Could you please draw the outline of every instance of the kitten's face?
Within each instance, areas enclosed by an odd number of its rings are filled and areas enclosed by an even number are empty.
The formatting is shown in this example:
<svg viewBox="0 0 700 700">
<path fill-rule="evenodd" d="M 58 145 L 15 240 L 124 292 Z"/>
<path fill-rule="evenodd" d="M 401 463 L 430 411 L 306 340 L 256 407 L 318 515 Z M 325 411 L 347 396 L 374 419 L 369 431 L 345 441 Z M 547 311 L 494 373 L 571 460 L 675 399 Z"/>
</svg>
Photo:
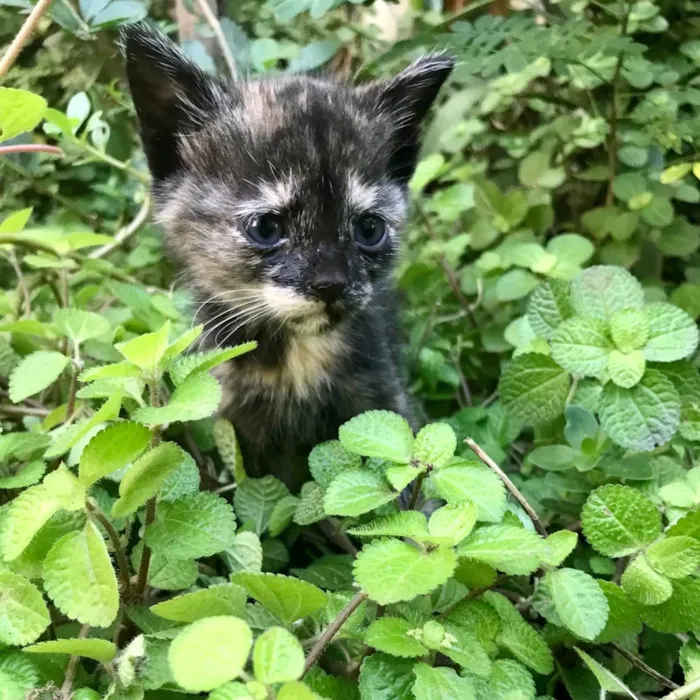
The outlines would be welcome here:
<svg viewBox="0 0 700 700">
<path fill-rule="evenodd" d="M 300 333 L 320 333 L 368 306 L 390 271 L 406 209 L 406 183 L 416 165 L 418 125 L 452 67 L 451 59 L 431 56 L 390 82 L 357 88 L 327 79 L 293 77 L 225 85 L 214 80 L 186 61 L 168 41 L 139 26 L 126 35 L 127 69 L 154 183 L 158 221 L 163 225 L 169 247 L 201 297 L 214 300 L 230 324 L 281 327 Z"/>
</svg>

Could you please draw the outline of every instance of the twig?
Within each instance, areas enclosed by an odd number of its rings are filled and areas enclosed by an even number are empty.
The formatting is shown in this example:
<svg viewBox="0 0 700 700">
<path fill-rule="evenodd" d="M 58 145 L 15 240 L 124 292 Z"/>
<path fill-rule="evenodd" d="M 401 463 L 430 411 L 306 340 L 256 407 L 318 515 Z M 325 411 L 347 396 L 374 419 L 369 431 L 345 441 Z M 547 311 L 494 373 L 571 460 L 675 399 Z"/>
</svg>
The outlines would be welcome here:
<svg viewBox="0 0 700 700">
<path fill-rule="evenodd" d="M 422 472 L 415 480 L 413 489 L 410 501 L 408 505 L 408 510 L 413 510 L 416 506 L 421 489 L 423 481 L 425 476 L 425 472 Z"/>
<path fill-rule="evenodd" d="M 0 405 L 0 414 L 4 414 L 8 416 L 16 416 L 20 417 L 29 416 L 46 417 L 52 412 L 48 409 L 44 408 L 26 406 L 22 405 L 18 406 L 12 406 L 2 404 L 4 405 Z"/>
<path fill-rule="evenodd" d="M 124 596 L 128 599 L 130 597 L 131 587 L 128 562 L 119 536 L 116 530 L 112 524 L 97 505 L 88 500 L 86 502 L 86 508 L 91 515 L 100 522 L 107 532 L 111 540 L 117 561 L 120 575 L 122 582 Z"/>
<path fill-rule="evenodd" d="M 19 290 L 21 291 L 24 308 L 24 316 L 30 319 L 32 310 L 31 305 L 31 298 L 28 286 L 14 251 L 12 247 L 9 251 L 8 258 L 17 278 Z"/>
<path fill-rule="evenodd" d="M 366 592 L 360 591 L 351 599 L 347 606 L 343 609 L 329 626 L 311 650 L 307 657 L 301 678 L 303 678 L 318 660 L 327 646 L 333 639 L 342 626 L 352 614 L 367 597 Z"/>
<path fill-rule="evenodd" d="M 112 242 L 108 243 L 93 251 L 88 256 L 89 259 L 98 259 L 103 257 L 119 247 L 140 229 L 146 221 L 150 212 L 151 200 L 150 195 L 147 194 L 141 207 L 137 214 L 131 222 L 122 228 L 116 233 Z"/>
<path fill-rule="evenodd" d="M 700 678 L 699 678 L 683 686 L 678 688 L 666 696 L 661 700 L 685 700 L 700 690 Z"/>
<path fill-rule="evenodd" d="M 223 57 L 226 62 L 227 66 L 232 77 L 236 77 L 237 73 L 235 60 L 228 45 L 220 23 L 213 11 L 207 0 L 197 0 L 198 5 L 203 15 L 213 30 Z"/>
<path fill-rule="evenodd" d="M 50 5 L 52 0 L 39 0 L 39 2 L 35 5 L 6 52 L 0 61 L 0 77 L 4 77 L 16 60 L 24 46 L 34 32 L 39 21 Z"/>
<path fill-rule="evenodd" d="M 148 185 L 150 181 L 149 175 L 132 167 L 128 162 L 121 161 L 96 148 L 93 147 L 86 143 L 79 144 L 82 149 L 93 157 L 129 174 L 139 180 L 143 183 Z"/>
<path fill-rule="evenodd" d="M 136 592 L 138 596 L 143 596 L 146 588 L 151 557 L 151 548 L 144 541 L 144 546 L 140 564 L 136 586 Z M 156 510 L 156 498 L 154 497 L 148 501 L 146 513 L 145 524 L 146 529 L 154 522 Z"/>
<path fill-rule="evenodd" d="M 76 362 L 72 362 L 72 370 L 69 391 L 68 395 L 65 420 L 68 421 L 72 419 L 75 407 L 77 388 L 78 366 Z"/>
<path fill-rule="evenodd" d="M 0 146 L 0 156 L 5 155 L 19 153 L 47 153 L 60 156 L 65 155 L 62 149 L 58 147 L 44 144 L 16 144 L 14 145 Z"/>
<path fill-rule="evenodd" d="M 483 450 L 472 438 L 466 438 L 465 442 L 481 461 L 498 475 L 504 483 L 507 488 L 520 504 L 530 517 L 536 530 L 544 537 L 549 536 L 539 517 L 527 500 L 508 477 L 501 469 Z"/>
<path fill-rule="evenodd" d="M 626 659 L 635 666 L 663 686 L 670 689 L 676 689 L 680 687 L 678 684 L 667 678 L 647 664 L 641 659 L 634 654 L 617 643 L 612 642 L 612 645 L 615 650 Z"/>
<path fill-rule="evenodd" d="M 61 697 L 65 700 L 70 700 L 73 694 L 72 691 L 73 682 L 75 677 L 79 656 L 72 655 L 69 660 L 61 689 Z M 79 639 L 83 639 L 88 636 L 90 629 L 90 625 L 83 625 L 80 630 L 78 636 Z"/>
</svg>

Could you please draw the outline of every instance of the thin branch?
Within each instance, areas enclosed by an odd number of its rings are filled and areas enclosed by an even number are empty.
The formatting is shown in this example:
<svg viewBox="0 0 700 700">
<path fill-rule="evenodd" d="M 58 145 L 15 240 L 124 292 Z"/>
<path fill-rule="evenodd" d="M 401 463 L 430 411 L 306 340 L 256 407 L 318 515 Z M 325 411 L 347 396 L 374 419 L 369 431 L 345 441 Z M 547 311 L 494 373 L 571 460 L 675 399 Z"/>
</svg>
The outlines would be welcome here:
<svg viewBox="0 0 700 700">
<path fill-rule="evenodd" d="M 666 696 L 661 700 L 685 700 L 700 690 L 700 677 L 690 683 L 678 688 Z"/>
<path fill-rule="evenodd" d="M 481 461 L 498 475 L 504 483 L 507 488 L 520 504 L 530 517 L 536 530 L 544 537 L 549 536 L 539 517 L 527 500 L 508 477 L 501 469 L 483 450 L 472 438 L 466 438 L 465 442 Z"/>
<path fill-rule="evenodd" d="M 25 318 L 30 318 L 32 312 L 30 291 L 17 259 L 14 249 L 10 248 L 8 255 L 8 258 L 17 278 L 18 283 L 18 287 L 21 292 L 24 308 L 23 314 Z"/>
<path fill-rule="evenodd" d="M 76 672 L 79 658 L 78 656 L 72 655 L 69 660 L 61 689 L 61 693 L 60 697 L 65 700 L 69 700 L 73 695 L 72 687 Z M 85 624 L 81 628 L 78 635 L 78 639 L 83 639 L 88 636 L 90 629 L 90 625 Z"/>
<path fill-rule="evenodd" d="M 227 66 L 232 77 L 237 76 L 236 64 L 218 18 L 217 18 L 207 0 L 197 0 L 198 5 L 203 15 L 212 29 L 219 45 L 223 57 L 226 62 Z"/>
<path fill-rule="evenodd" d="M 144 546 L 140 564 L 136 586 L 136 592 L 138 596 L 143 596 L 146 588 L 151 558 L 151 548 L 146 544 L 144 539 Z M 156 498 L 154 497 L 148 501 L 145 522 L 145 528 L 147 528 L 155 521 L 156 507 Z"/>
<path fill-rule="evenodd" d="M 413 489 L 410 501 L 408 505 L 408 510 L 413 510 L 416 506 L 421 489 L 423 481 L 425 476 L 425 472 L 422 472 L 415 480 Z"/>
<path fill-rule="evenodd" d="M 123 244 L 143 226 L 147 219 L 150 211 L 151 203 L 151 197 L 147 194 L 141 207 L 138 213 L 130 223 L 119 230 L 115 235 L 113 241 L 91 252 L 88 256 L 89 259 L 98 259 L 108 254 Z"/>
<path fill-rule="evenodd" d="M 327 646 L 333 639 L 343 625 L 351 615 L 367 597 L 366 593 L 360 591 L 352 598 L 348 604 L 338 615 L 325 631 L 318 641 L 311 650 L 307 657 L 301 678 L 303 678 L 318 660 Z"/>
<path fill-rule="evenodd" d="M 0 146 L 0 156 L 4 155 L 20 153 L 48 153 L 54 155 L 61 156 L 65 155 L 62 149 L 58 147 L 44 144 L 16 144 L 14 145 Z"/>
<path fill-rule="evenodd" d="M 9 416 L 15 416 L 20 417 L 29 416 L 44 417 L 48 416 L 51 412 L 48 408 L 31 407 L 22 405 L 18 406 L 4 405 L 0 405 L 0 413 Z"/>
<path fill-rule="evenodd" d="M 5 76 L 16 60 L 24 46 L 34 32 L 38 23 L 50 5 L 52 0 L 39 0 L 39 2 L 35 5 L 6 52 L 0 61 L 0 77 Z"/>
<path fill-rule="evenodd" d="M 129 566 L 121 540 L 116 530 L 112 524 L 107 518 L 97 504 L 87 500 L 86 503 L 86 508 L 91 516 L 98 520 L 106 530 L 110 538 L 116 557 L 124 595 L 127 599 L 130 597 L 131 589 L 129 570 Z"/>
<path fill-rule="evenodd" d="M 69 390 L 66 411 L 66 421 L 70 421 L 75 410 L 75 406 L 77 390 L 78 365 L 76 362 L 72 362 L 72 370 Z"/>
<path fill-rule="evenodd" d="M 639 669 L 663 686 L 670 689 L 676 689 L 680 687 L 678 684 L 667 678 L 644 662 L 643 660 L 617 643 L 612 643 L 613 648 L 621 655 Z"/>
</svg>

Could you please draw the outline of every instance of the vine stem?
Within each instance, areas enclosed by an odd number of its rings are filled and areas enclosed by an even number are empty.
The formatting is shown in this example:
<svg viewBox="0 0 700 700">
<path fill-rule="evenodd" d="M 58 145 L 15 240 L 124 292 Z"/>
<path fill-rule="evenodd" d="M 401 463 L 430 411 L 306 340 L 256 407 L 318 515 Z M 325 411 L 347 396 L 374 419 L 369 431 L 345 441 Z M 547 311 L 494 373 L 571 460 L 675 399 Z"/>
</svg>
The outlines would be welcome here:
<svg viewBox="0 0 700 700">
<path fill-rule="evenodd" d="M 107 532 L 114 548 L 125 597 L 130 597 L 131 587 L 128 562 L 120 539 L 117 531 L 98 506 L 86 500 L 86 508 L 91 516 L 98 520 L 103 526 Z"/>
<path fill-rule="evenodd" d="M 65 700 L 70 700 L 73 694 L 72 691 L 73 682 L 75 677 L 79 656 L 71 655 L 69 660 L 61 689 L 61 697 Z M 88 636 L 90 629 L 90 625 L 85 624 L 81 628 L 78 635 L 78 639 L 84 639 Z"/>
<path fill-rule="evenodd" d="M 662 698 L 662 700 L 685 700 L 697 692 L 700 692 L 700 677 L 690 683 L 678 688 Z"/>
<path fill-rule="evenodd" d="M 639 669 L 663 686 L 670 689 L 678 689 L 679 685 L 667 678 L 644 662 L 643 660 L 617 643 L 612 643 L 613 648 L 622 656 Z"/>
<path fill-rule="evenodd" d="M 302 680 L 318 660 L 327 646 L 333 639 L 343 625 L 351 615 L 367 597 L 366 592 L 360 591 L 349 601 L 347 606 L 343 609 L 329 626 L 311 650 L 306 659 L 304 670 L 301 676 Z"/>
<path fill-rule="evenodd" d="M 481 461 L 499 476 L 507 488 L 520 504 L 530 517 L 536 530 L 544 537 L 549 536 L 539 517 L 527 500 L 503 471 L 484 451 L 472 438 L 466 438 L 465 442 Z"/>
<path fill-rule="evenodd" d="M 147 194 L 139 211 L 132 221 L 127 225 L 120 229 L 114 237 L 113 241 L 100 247 L 88 255 L 88 259 L 98 259 L 108 254 L 120 246 L 139 230 L 147 220 L 151 205 L 151 197 Z"/>
<path fill-rule="evenodd" d="M 19 153 L 47 153 L 60 156 L 65 155 L 62 149 L 58 147 L 45 144 L 16 144 L 14 145 L 0 146 L 0 155 L 5 155 Z"/>
<path fill-rule="evenodd" d="M 39 21 L 50 5 L 52 0 L 39 0 L 39 2 L 35 5 L 6 52 L 0 61 L 0 77 L 4 77 L 16 60 L 24 46 L 34 32 Z"/>
</svg>

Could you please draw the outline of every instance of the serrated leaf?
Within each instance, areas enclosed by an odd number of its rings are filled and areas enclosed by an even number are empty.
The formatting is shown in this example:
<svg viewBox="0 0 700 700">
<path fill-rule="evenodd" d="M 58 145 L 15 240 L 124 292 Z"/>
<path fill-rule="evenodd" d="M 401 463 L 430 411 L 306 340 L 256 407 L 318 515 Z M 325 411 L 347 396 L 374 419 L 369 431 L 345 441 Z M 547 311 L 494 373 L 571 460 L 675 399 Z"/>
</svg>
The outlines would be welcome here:
<svg viewBox="0 0 700 700">
<path fill-rule="evenodd" d="M 697 621 L 700 617 L 700 579 L 689 579 L 676 580 L 673 584 L 673 594 L 669 599 L 659 605 L 653 606 L 646 606 L 641 609 L 642 619 L 648 626 L 657 631 L 668 633 L 684 633 L 697 628 Z"/>
<path fill-rule="evenodd" d="M 609 613 L 605 628 L 599 634 L 596 640 L 600 643 L 607 643 L 638 635 L 642 629 L 642 624 L 639 605 L 623 591 L 621 587 L 609 581 L 598 579 L 597 583 L 608 600 Z"/>
<path fill-rule="evenodd" d="M 447 656 L 462 667 L 467 672 L 483 678 L 488 678 L 492 670 L 492 664 L 489 656 L 479 640 L 473 633 L 462 626 L 446 623 L 445 628 L 447 633 L 445 637 L 437 647 L 433 647 L 439 652 Z M 431 623 L 426 623 L 423 629 L 425 638 L 426 627 Z"/>
<path fill-rule="evenodd" d="M 649 564 L 644 555 L 638 555 L 625 570 L 620 581 L 622 588 L 630 597 L 643 605 L 659 605 L 671 597 L 673 590 L 671 582 L 664 576 L 654 571 Z"/>
<path fill-rule="evenodd" d="M 24 461 L 39 458 L 43 453 L 50 441 L 50 437 L 42 433 L 18 432 L 13 432 L 0 435 L 0 464 L 8 464 L 14 461 Z"/>
<path fill-rule="evenodd" d="M 601 688 L 605 691 L 615 694 L 623 694 L 637 700 L 637 696 L 611 671 L 580 649 L 575 647 L 576 651 L 587 666 L 595 676 Z"/>
<path fill-rule="evenodd" d="M 613 266 L 593 266 L 581 272 L 573 281 L 571 287 L 571 297 L 573 307 L 577 315 L 609 320 L 615 312 L 625 309 L 642 307 L 644 303 L 643 290 L 638 281 L 628 272 L 622 268 Z"/>
<path fill-rule="evenodd" d="M 580 638 L 592 641 L 604 628 L 608 618 L 609 609 L 607 599 L 594 579 L 585 572 L 567 568 L 563 568 L 556 571 L 549 572 L 546 576 L 548 586 L 556 612 L 564 625 Z"/>
<path fill-rule="evenodd" d="M 401 601 L 408 601 L 419 595 L 429 593 L 448 580 L 456 567 L 456 557 L 452 549 L 443 547 L 430 551 L 421 551 L 406 543 L 396 540 L 389 539 L 378 541 L 365 545 L 355 561 L 354 572 L 356 581 L 371 599 L 383 605 Z"/>
<path fill-rule="evenodd" d="M 569 291 L 570 283 L 559 280 L 549 280 L 538 287 L 529 298 L 527 309 L 527 318 L 532 331 L 538 336 L 549 340 L 561 323 L 573 315 L 573 308 L 571 304 Z"/>
<path fill-rule="evenodd" d="M 47 103 L 44 98 L 30 91 L 6 87 L 0 87 L 0 141 L 7 141 L 24 132 L 31 131 L 40 123 L 47 108 Z"/>
<path fill-rule="evenodd" d="M 689 536 L 666 536 L 661 540 L 653 543 L 646 549 L 646 556 L 649 564 L 659 573 L 671 579 L 683 578 L 693 573 L 700 564 L 700 542 Z"/>
<path fill-rule="evenodd" d="M 76 346 L 90 339 L 104 335 L 110 332 L 110 324 L 106 318 L 96 313 L 73 308 L 65 308 L 56 310 L 52 321 L 60 333 L 70 339 Z"/>
<path fill-rule="evenodd" d="M 218 408 L 221 398 L 221 387 L 215 378 L 206 374 L 193 374 L 188 377 L 173 393 L 167 405 L 160 407 L 145 406 L 136 410 L 132 416 L 135 421 L 151 425 L 161 425 L 167 423 L 195 421 L 211 416 Z"/>
<path fill-rule="evenodd" d="M 224 464 L 229 471 L 234 477 L 235 482 L 239 487 L 245 480 L 247 476 L 244 469 L 243 459 L 242 454 L 235 430 L 230 421 L 223 419 L 218 419 L 215 423 L 212 432 L 212 436 Z"/>
<path fill-rule="evenodd" d="M 413 447 L 414 458 L 419 460 L 423 463 L 431 465 L 436 468 L 445 465 L 453 455 L 457 445 L 456 437 L 452 428 L 447 423 L 433 423 L 422 428 L 416 436 Z"/>
<path fill-rule="evenodd" d="M 632 451 L 649 451 L 669 441 L 675 433 L 680 423 L 680 401 L 679 394 L 670 380 L 657 370 L 647 369 L 640 382 L 636 385 L 628 389 L 616 386 L 612 381 L 605 385 L 599 404 L 599 415 L 602 429 L 618 444 Z"/>
<path fill-rule="evenodd" d="M 22 652 L 5 652 L 0 654 L 0 674 L 6 674 L 2 680 L 7 679 L 9 685 L 10 677 L 18 689 L 18 693 L 14 696 L 9 692 L 7 696 L 8 700 L 13 700 L 15 696 L 18 700 L 25 700 L 32 690 L 40 686 L 40 678 L 37 666 L 32 659 L 24 656 Z M 0 684 L 0 688 L 7 688 L 6 692 L 10 689 Z"/>
<path fill-rule="evenodd" d="M 226 615 L 240 617 L 244 612 L 247 595 L 243 588 L 234 584 L 217 584 L 207 588 L 184 594 L 156 604 L 150 607 L 151 612 L 164 619 L 188 623 L 207 617 Z"/>
<path fill-rule="evenodd" d="M 577 316 L 561 323 L 554 333 L 551 340 L 551 348 L 552 358 L 562 367 L 573 374 L 600 378 L 607 365 L 610 352 L 613 348 L 607 323 L 603 320 L 598 318 L 587 318 Z"/>
<path fill-rule="evenodd" d="M 51 621 L 47 607 L 39 590 L 29 581 L 22 576 L 11 572 L 0 570 L 0 597 L 2 601 L 0 608 L 0 642 L 9 645 L 24 645 L 35 641 L 49 625 Z"/>
<path fill-rule="evenodd" d="M 494 662 L 492 675 L 484 689 L 484 693 L 481 697 L 489 700 L 497 698 L 504 700 L 535 700 L 535 683 L 530 673 L 518 662 L 508 659 L 500 659 Z"/>
<path fill-rule="evenodd" d="M 381 653 L 376 653 L 364 658 L 361 666 L 359 681 L 360 697 L 364 699 L 389 700 L 411 700 L 415 698 L 411 690 L 415 681 L 413 670 L 414 663 L 412 660 L 395 658 Z"/>
<path fill-rule="evenodd" d="M 405 537 L 413 539 L 427 539 L 429 534 L 426 516 L 422 513 L 417 511 L 402 511 L 388 515 L 380 517 L 365 523 L 361 523 L 349 529 L 348 534 L 361 537 L 392 536 L 397 537 Z"/>
<path fill-rule="evenodd" d="M 254 598 L 286 624 L 302 619 L 325 605 L 327 601 L 327 595 L 317 587 L 307 582 L 286 576 L 267 573 L 238 572 L 231 575 L 231 581 L 246 588 L 250 597 Z"/>
<path fill-rule="evenodd" d="M 644 310 L 649 326 L 649 336 L 644 348 L 644 354 L 647 360 L 661 362 L 672 362 L 690 357 L 698 346 L 699 336 L 698 328 L 691 316 L 681 309 L 671 304 L 661 303 L 655 303 L 646 306 Z"/>
<path fill-rule="evenodd" d="M 187 559 L 211 556 L 233 546 L 236 524 L 232 507 L 225 499 L 211 492 L 199 492 L 185 495 L 173 502 L 162 502 L 158 504 L 155 522 L 147 527 L 145 536 L 147 544 L 153 549 L 175 559 Z"/>
<path fill-rule="evenodd" d="M 6 476 L 0 476 L 0 489 L 21 489 L 35 484 L 40 481 L 46 470 L 46 464 L 42 461 L 38 460 L 21 465 L 19 469 L 14 469 Z"/>
<path fill-rule="evenodd" d="M 168 653 L 168 661 L 173 678 L 180 687 L 191 692 L 210 691 L 240 675 L 243 670 L 252 646 L 252 633 L 248 625 L 240 618 L 229 616 L 217 616 L 199 620 L 188 626 L 177 635 L 171 644 Z"/>
<path fill-rule="evenodd" d="M 646 365 L 644 354 L 641 350 L 634 350 L 628 353 L 624 353 L 618 350 L 611 350 L 608 360 L 608 374 L 613 383 L 622 388 L 630 389 L 640 382 L 645 372 Z"/>
<path fill-rule="evenodd" d="M 168 345 L 163 357 L 164 363 L 172 362 L 198 339 L 204 329 L 204 324 L 200 324 L 189 329 L 181 335 L 174 341 Z M 173 379 L 176 384 L 180 384 Z"/>
<path fill-rule="evenodd" d="M 347 450 L 367 457 L 374 457 L 400 463 L 410 462 L 413 446 L 413 433 L 408 423 L 403 417 L 389 411 L 369 411 L 351 419 L 340 427 L 339 432 L 340 441 Z"/>
<path fill-rule="evenodd" d="M 168 346 L 168 337 L 171 323 L 167 321 L 159 331 L 143 334 L 129 341 L 117 344 L 116 349 L 132 364 L 137 366 L 146 372 L 153 372 L 162 360 Z"/>
<path fill-rule="evenodd" d="M 406 464 L 404 465 L 392 465 L 387 468 L 384 475 L 386 479 L 397 492 L 402 491 L 421 474 L 426 472 L 427 468 L 422 465 L 414 466 L 414 464 Z"/>
<path fill-rule="evenodd" d="M 451 545 L 456 545 L 469 535 L 477 520 L 477 508 L 470 500 L 465 502 L 449 504 L 435 510 L 432 514 L 428 523 L 429 539 L 434 542 Z"/>
<path fill-rule="evenodd" d="M 25 357 L 13 371 L 10 376 L 9 389 L 9 398 L 14 403 L 19 403 L 25 399 L 38 393 L 45 389 L 58 379 L 69 362 L 69 358 L 61 353 L 52 351 L 37 351 Z"/>
<path fill-rule="evenodd" d="M 539 567 L 544 551 L 543 541 L 540 536 L 521 527 L 508 525 L 493 525 L 480 528 L 472 533 L 457 549 L 458 555 L 486 563 L 510 575 L 522 575 L 531 573 Z"/>
<path fill-rule="evenodd" d="M 290 573 L 323 589 L 334 591 L 348 590 L 352 585 L 352 573 L 353 557 L 344 554 L 336 555 L 330 554 L 320 558 L 304 569 L 290 569 Z"/>
<path fill-rule="evenodd" d="M 542 558 L 542 562 L 549 566 L 560 566 L 563 562 L 575 548 L 578 540 L 577 533 L 567 530 L 561 530 L 550 535 L 545 539 Z"/>
<path fill-rule="evenodd" d="M 158 500 L 171 502 L 176 500 L 185 495 L 195 493 L 199 490 L 200 484 L 200 474 L 199 469 L 193 457 L 185 452 L 183 460 L 180 464 L 169 476 L 161 488 Z"/>
<path fill-rule="evenodd" d="M 172 364 L 168 371 L 175 385 L 180 386 L 190 375 L 206 372 L 228 361 L 257 348 L 257 342 L 252 341 L 247 343 L 228 348 L 192 354 L 179 359 Z M 166 359 L 170 358 L 169 349 L 166 353 Z"/>
<path fill-rule="evenodd" d="M 570 386 L 570 375 L 550 358 L 540 354 L 522 354 L 509 363 L 501 375 L 499 383 L 499 391 L 503 407 L 509 415 L 531 425 L 535 425 L 552 420 L 563 413 Z"/>
<path fill-rule="evenodd" d="M 120 497 L 114 504 L 112 511 L 112 517 L 119 518 L 134 512 L 157 494 L 167 479 L 180 465 L 186 459 L 186 453 L 174 443 L 163 442 L 145 454 L 136 461 L 125 475 L 119 485 L 119 493 Z"/>
<path fill-rule="evenodd" d="M 412 688 L 416 700 L 476 700 L 472 685 L 468 680 L 457 675 L 454 669 L 442 667 L 434 668 L 424 663 L 417 663 L 414 667 L 416 681 Z"/>
<path fill-rule="evenodd" d="M 304 669 L 304 652 L 297 638 L 284 628 L 273 627 L 262 634 L 256 641 L 253 653 L 253 666 L 256 680 L 262 683 L 270 684 L 296 680 L 301 676 Z"/>
<path fill-rule="evenodd" d="M 94 367 L 83 371 L 78 377 L 79 381 L 84 383 L 101 380 L 119 378 L 134 378 L 141 377 L 141 371 L 137 366 L 127 362 L 121 362 L 112 364 Z"/>
<path fill-rule="evenodd" d="M 270 475 L 258 479 L 248 478 L 236 489 L 234 497 L 234 506 L 238 517 L 242 523 L 250 522 L 258 535 L 262 534 L 268 528 L 271 515 L 277 502 L 290 495 L 286 486 L 278 479 Z"/>
<path fill-rule="evenodd" d="M 638 491 L 628 486 L 609 484 L 593 490 L 582 509 L 581 516 L 583 533 L 591 545 L 601 554 L 612 557 L 622 557 L 636 552 L 651 543 L 661 533 L 661 516 L 655 505 Z"/>
<path fill-rule="evenodd" d="M 315 482 L 308 482 L 302 485 L 299 502 L 293 517 L 294 522 L 299 525 L 309 525 L 323 520 L 326 516 L 323 504 L 325 493 L 324 488 L 319 484 Z"/>
<path fill-rule="evenodd" d="M 477 520 L 489 522 L 500 522 L 506 509 L 506 492 L 504 484 L 498 476 L 492 471 L 478 462 L 471 460 L 455 459 L 451 464 L 431 473 L 430 479 L 439 495 L 449 503 L 461 503 L 469 500 L 477 506 Z"/>
<path fill-rule="evenodd" d="M 686 684 L 700 677 L 700 647 L 695 640 L 688 640 L 683 645 L 680 651 L 679 657 L 679 661 L 683 670 Z"/>
<path fill-rule="evenodd" d="M 403 619 L 389 616 L 385 616 L 374 621 L 365 632 L 364 638 L 366 643 L 378 651 L 405 658 L 413 658 L 423 656 L 428 650 L 416 637 L 409 634 L 416 627 L 409 622 Z"/>
<path fill-rule="evenodd" d="M 630 352 L 644 347 L 649 337 L 649 321 L 646 313 L 646 309 L 624 309 L 613 314 L 610 319 L 610 329 L 611 335 L 616 347 L 623 352 Z"/>
<path fill-rule="evenodd" d="M 329 484 L 324 497 L 324 510 L 328 515 L 357 516 L 377 508 L 395 499 L 398 494 L 390 489 L 380 476 L 365 470 L 353 470 L 339 475 Z"/>
<path fill-rule="evenodd" d="M 252 532 L 240 532 L 235 536 L 233 545 L 227 549 L 223 556 L 232 574 L 238 571 L 249 571 L 258 572 L 262 571 L 263 554 L 262 547 L 259 536 Z"/>
<path fill-rule="evenodd" d="M 310 472 L 314 480 L 323 487 L 327 487 L 335 478 L 344 472 L 362 467 L 362 459 L 360 455 L 347 451 L 339 440 L 333 440 L 324 442 L 314 447 L 309 455 L 308 461 Z"/>
<path fill-rule="evenodd" d="M 76 638 L 74 639 L 60 639 L 51 641 L 41 642 L 24 648 L 23 651 L 28 653 L 47 654 L 66 654 L 89 658 L 107 664 L 113 660 L 117 652 L 116 646 L 111 642 L 106 640 L 94 638 Z"/>
<path fill-rule="evenodd" d="M 254 700 L 254 698 L 243 683 L 234 681 L 232 682 L 226 683 L 210 693 L 207 700 Z"/>
<path fill-rule="evenodd" d="M 144 426 L 130 422 L 122 422 L 111 425 L 93 437 L 82 452 L 79 465 L 79 478 L 82 484 L 89 486 L 105 476 L 125 467 L 136 459 L 148 446 L 151 436 L 150 431 Z"/>
<path fill-rule="evenodd" d="M 57 607 L 70 618 L 92 626 L 107 627 L 115 620 L 119 606 L 119 594 L 117 580 L 106 545 L 99 530 L 92 522 L 88 521 L 82 531 L 67 534 L 56 542 L 48 553 L 43 566 L 44 583 L 47 593 Z"/>
<path fill-rule="evenodd" d="M 282 533 L 292 522 L 300 501 L 297 497 L 290 495 L 282 499 L 276 503 L 270 516 L 269 529 L 269 533 L 271 537 L 276 537 Z"/>
</svg>

